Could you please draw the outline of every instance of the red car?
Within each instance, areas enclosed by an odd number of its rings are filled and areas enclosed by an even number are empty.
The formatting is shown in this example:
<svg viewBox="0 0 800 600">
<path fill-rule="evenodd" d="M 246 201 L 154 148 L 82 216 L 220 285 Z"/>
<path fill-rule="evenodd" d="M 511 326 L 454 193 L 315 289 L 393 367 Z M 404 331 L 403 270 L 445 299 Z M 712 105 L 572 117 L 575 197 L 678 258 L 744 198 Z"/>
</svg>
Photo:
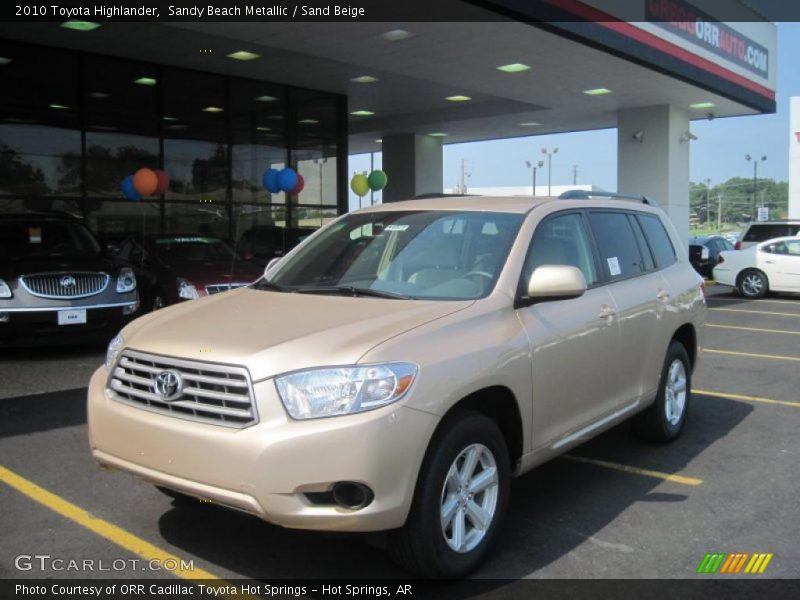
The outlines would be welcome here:
<svg viewBox="0 0 800 600">
<path fill-rule="evenodd" d="M 263 274 L 263 267 L 250 260 L 243 260 L 222 238 L 188 233 L 190 234 L 153 234 L 131 236 L 121 244 L 116 257 L 118 261 L 133 269 L 139 283 L 141 303 L 145 310 L 156 310 L 164 306 L 213 294 L 250 284 Z"/>
</svg>

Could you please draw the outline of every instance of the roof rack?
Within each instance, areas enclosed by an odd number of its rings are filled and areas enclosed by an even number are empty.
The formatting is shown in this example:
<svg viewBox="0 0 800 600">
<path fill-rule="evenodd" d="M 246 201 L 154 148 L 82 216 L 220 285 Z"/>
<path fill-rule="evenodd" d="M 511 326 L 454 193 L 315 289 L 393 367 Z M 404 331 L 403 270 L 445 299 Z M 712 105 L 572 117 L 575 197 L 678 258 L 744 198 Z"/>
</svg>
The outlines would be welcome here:
<svg viewBox="0 0 800 600">
<path fill-rule="evenodd" d="M 561 199 L 582 199 L 605 198 L 636 202 L 656 207 L 659 207 L 656 201 L 643 195 L 638 195 L 599 191 L 573 190 L 569 190 L 562 193 L 559 197 Z"/>
</svg>

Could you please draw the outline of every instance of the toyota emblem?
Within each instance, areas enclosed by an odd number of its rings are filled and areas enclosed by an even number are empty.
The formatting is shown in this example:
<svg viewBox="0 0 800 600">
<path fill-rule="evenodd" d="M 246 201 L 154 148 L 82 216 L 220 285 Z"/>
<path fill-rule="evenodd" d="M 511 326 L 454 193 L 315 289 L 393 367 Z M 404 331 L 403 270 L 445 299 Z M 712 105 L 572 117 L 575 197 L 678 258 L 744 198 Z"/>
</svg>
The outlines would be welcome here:
<svg viewBox="0 0 800 600">
<path fill-rule="evenodd" d="M 183 381 L 180 373 L 171 369 L 159 372 L 155 377 L 154 386 L 155 392 L 165 401 L 171 401 L 176 399 L 181 395 L 183 387 Z"/>
<path fill-rule="evenodd" d="M 76 279 L 71 275 L 65 275 L 60 279 L 60 283 L 61 287 L 66 288 L 73 288 L 76 284 Z"/>
</svg>

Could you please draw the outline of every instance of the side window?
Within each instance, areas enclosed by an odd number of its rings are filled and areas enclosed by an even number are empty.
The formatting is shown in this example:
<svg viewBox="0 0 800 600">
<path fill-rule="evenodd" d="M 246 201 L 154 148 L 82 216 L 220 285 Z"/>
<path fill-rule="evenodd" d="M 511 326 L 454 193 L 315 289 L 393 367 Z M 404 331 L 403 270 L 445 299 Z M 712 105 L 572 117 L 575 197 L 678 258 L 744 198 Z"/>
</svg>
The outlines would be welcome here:
<svg viewBox="0 0 800 600">
<path fill-rule="evenodd" d="M 785 242 L 786 250 L 786 254 L 794 256 L 800 256 L 800 240 L 795 240 L 797 241 L 792 240 L 792 241 Z"/>
<path fill-rule="evenodd" d="M 598 278 L 590 242 L 580 213 L 569 213 L 549 218 L 539 224 L 534 233 L 532 242 L 528 252 L 523 270 L 523 282 L 526 287 L 532 273 L 537 267 L 545 265 L 567 265 L 577 267 L 583 274 L 589 286 L 596 283 Z"/>
<path fill-rule="evenodd" d="M 787 247 L 785 243 L 781 242 L 782 243 L 773 243 L 766 245 L 762 248 L 765 253 L 772 254 L 788 254 Z"/>
<path fill-rule="evenodd" d="M 668 234 L 660 218 L 654 215 L 644 214 L 638 214 L 637 219 L 641 225 L 655 259 L 655 262 L 658 268 L 664 268 L 673 264 L 676 260 L 676 253 Z"/>
<path fill-rule="evenodd" d="M 639 247 L 641 253 L 643 257 L 643 266 L 644 270 L 649 271 L 654 269 L 655 265 L 653 256 L 639 224 L 634 215 L 629 214 L 628 217 Z"/>
<path fill-rule="evenodd" d="M 612 281 L 640 274 L 644 271 L 643 260 L 632 228 L 625 213 L 590 211 L 589 218 L 591 229 L 597 243 L 603 268 L 607 275 Z"/>
</svg>

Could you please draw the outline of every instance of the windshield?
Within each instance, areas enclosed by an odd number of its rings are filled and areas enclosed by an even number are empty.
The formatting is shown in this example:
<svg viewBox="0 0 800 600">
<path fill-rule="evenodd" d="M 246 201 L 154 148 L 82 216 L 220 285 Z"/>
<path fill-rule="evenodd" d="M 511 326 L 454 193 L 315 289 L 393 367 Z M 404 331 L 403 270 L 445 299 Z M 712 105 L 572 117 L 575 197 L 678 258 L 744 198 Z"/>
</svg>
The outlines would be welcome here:
<svg viewBox="0 0 800 600">
<path fill-rule="evenodd" d="M 184 236 L 156 238 L 153 245 L 157 256 L 167 262 L 205 262 L 230 261 L 234 256 L 233 251 L 222 239 L 210 237 Z"/>
<path fill-rule="evenodd" d="M 505 263 L 508 252 L 522 221 L 522 215 L 486 212 L 407 211 L 403 212 L 381 212 L 349 215 L 331 225 L 312 240 L 300 247 L 299 252 L 286 260 L 268 277 L 269 283 L 282 289 L 323 293 L 332 289 L 371 290 L 401 297 L 448 300 L 476 299 L 485 296 L 492 290 Z"/>
<path fill-rule="evenodd" d="M 20 259 L 54 257 L 90 257 L 100 254 L 101 248 L 90 232 L 80 223 L 65 221 L 25 219 L 0 222 L 0 259 Z"/>
</svg>

